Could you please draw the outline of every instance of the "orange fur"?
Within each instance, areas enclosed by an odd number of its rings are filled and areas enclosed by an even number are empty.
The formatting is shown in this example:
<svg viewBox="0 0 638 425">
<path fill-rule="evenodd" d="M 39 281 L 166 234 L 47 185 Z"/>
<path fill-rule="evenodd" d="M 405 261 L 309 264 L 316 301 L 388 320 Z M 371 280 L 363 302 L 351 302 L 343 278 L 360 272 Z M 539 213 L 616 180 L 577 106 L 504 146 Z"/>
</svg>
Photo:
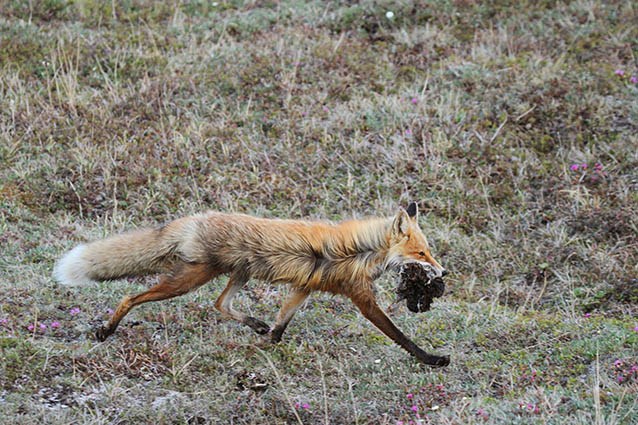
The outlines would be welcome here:
<svg viewBox="0 0 638 425">
<path fill-rule="evenodd" d="M 141 303 L 174 297 L 199 286 L 219 274 L 230 274 L 229 282 L 215 306 L 226 315 L 240 321 L 261 333 L 270 332 L 273 340 L 278 341 L 295 311 L 312 291 L 321 291 L 348 296 L 376 326 L 422 361 L 429 364 L 447 364 L 447 358 L 429 355 L 418 348 L 394 326 L 376 304 L 372 282 L 386 269 L 410 261 L 426 262 L 441 274 L 445 271 L 432 257 L 425 237 L 418 226 L 416 204 L 411 204 L 407 212 L 401 209 L 394 218 L 375 218 L 337 223 L 256 218 L 247 215 L 210 212 L 176 220 L 158 229 L 138 230 L 80 246 L 64 256 L 55 268 L 55 277 L 63 283 L 79 283 L 91 280 L 104 280 L 162 272 L 160 283 L 144 293 L 124 299 L 107 325 L 98 331 L 98 339 L 103 340 L 110 335 L 132 307 Z M 278 315 L 277 323 L 271 329 L 266 323 L 232 310 L 232 296 L 251 278 L 292 285 L 293 289 Z"/>
</svg>

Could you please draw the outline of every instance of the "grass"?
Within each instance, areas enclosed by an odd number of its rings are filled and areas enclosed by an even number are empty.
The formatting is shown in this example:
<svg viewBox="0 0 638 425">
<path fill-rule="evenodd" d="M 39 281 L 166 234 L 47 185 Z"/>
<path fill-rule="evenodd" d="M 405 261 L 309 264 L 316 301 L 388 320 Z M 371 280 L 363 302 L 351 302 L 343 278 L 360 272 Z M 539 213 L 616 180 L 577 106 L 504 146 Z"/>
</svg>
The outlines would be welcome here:
<svg viewBox="0 0 638 425">
<path fill-rule="evenodd" d="M 0 423 L 370 423 L 635 424 L 638 383 L 637 183 L 638 87 L 637 7 L 630 1 L 508 2 L 435 1 L 403 2 L 108 2 L 55 0 L 23 2 L 0 0 L 0 413 Z M 389 215 L 410 200 L 420 201 L 423 227 L 440 262 L 450 271 L 447 293 L 427 313 L 415 315 L 402 306 L 393 313 L 393 321 L 426 350 L 451 354 L 453 363 L 446 369 L 423 368 L 366 322 L 346 300 L 315 294 L 296 316 L 281 344 L 272 347 L 249 330 L 222 319 L 212 306 L 224 282 L 219 280 L 187 296 L 134 310 L 111 340 L 98 345 L 91 335 L 123 295 L 143 289 L 151 280 L 106 282 L 94 287 L 61 288 L 50 278 L 54 260 L 77 243 L 211 209 L 277 217 L 341 219 L 354 216 Z M 272 321 L 286 289 L 255 282 L 237 298 L 240 308 Z M 379 296 L 385 306 L 393 302 L 394 274 L 379 279 Z"/>
</svg>

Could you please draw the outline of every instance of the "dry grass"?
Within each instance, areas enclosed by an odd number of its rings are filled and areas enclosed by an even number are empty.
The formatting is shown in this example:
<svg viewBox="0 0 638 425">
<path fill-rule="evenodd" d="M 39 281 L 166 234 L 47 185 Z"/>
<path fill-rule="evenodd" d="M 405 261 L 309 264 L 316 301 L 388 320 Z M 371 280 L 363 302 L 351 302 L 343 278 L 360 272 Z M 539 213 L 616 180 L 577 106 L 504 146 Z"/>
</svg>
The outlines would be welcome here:
<svg viewBox="0 0 638 425">
<path fill-rule="evenodd" d="M 493 423 L 630 424 L 636 421 L 638 382 L 638 268 L 638 178 L 638 84 L 636 7 L 631 1 L 508 2 L 437 1 L 401 2 L 108 2 L 55 0 L 23 2 L 0 0 L 0 377 L 0 423 L 409 423 Z M 212 306 L 222 281 L 174 301 L 139 308 L 108 343 L 96 344 L 90 333 L 123 294 L 136 291 L 149 282 L 113 282 L 70 290 L 57 286 L 50 277 L 53 261 L 77 242 L 207 209 L 245 212 L 267 216 L 338 218 L 391 213 L 411 199 L 421 200 L 423 226 L 440 261 L 450 270 L 449 291 L 422 315 L 399 309 L 392 318 L 424 348 L 452 355 L 453 364 L 445 369 L 422 368 L 368 324 L 346 300 L 316 295 L 302 310 L 279 346 L 267 346 L 251 331 L 222 320 Z M 257 282 L 238 299 L 242 309 L 271 320 L 286 289 Z M 393 299 L 394 274 L 379 281 L 380 298 L 388 305 Z"/>
</svg>

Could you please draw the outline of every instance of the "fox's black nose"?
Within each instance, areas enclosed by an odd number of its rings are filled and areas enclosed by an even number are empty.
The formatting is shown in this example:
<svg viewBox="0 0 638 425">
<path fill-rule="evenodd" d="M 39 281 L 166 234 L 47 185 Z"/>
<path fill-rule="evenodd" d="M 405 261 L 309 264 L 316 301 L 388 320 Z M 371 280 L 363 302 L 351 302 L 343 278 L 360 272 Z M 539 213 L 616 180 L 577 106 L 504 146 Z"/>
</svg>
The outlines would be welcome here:
<svg viewBox="0 0 638 425">
<path fill-rule="evenodd" d="M 445 269 L 444 268 L 441 272 L 441 277 L 446 277 L 444 276 L 448 275 L 448 271 Z"/>
</svg>

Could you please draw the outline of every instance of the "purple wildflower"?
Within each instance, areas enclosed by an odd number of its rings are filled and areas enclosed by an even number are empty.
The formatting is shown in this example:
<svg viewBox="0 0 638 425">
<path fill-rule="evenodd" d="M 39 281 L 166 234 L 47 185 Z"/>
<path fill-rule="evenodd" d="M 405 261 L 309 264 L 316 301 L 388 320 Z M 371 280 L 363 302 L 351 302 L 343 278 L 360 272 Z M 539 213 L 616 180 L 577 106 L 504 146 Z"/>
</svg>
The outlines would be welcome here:
<svg viewBox="0 0 638 425">
<path fill-rule="evenodd" d="M 79 307 L 74 307 L 68 312 L 73 316 L 74 316 L 80 313 L 81 311 Z"/>
<path fill-rule="evenodd" d="M 416 413 L 417 411 L 418 413 L 418 407 L 417 405 L 413 405 L 411 408 L 412 411 Z"/>
<path fill-rule="evenodd" d="M 311 406 L 307 403 L 304 403 L 300 406 L 304 409 L 309 409 L 310 407 Z"/>
<path fill-rule="evenodd" d="M 50 327 L 54 329 L 56 329 L 60 327 L 61 326 L 59 322 L 57 321 L 55 321 L 51 323 Z"/>
<path fill-rule="evenodd" d="M 33 330 L 34 332 L 35 326 L 34 324 L 33 324 L 29 324 L 27 328 L 28 330 L 32 332 Z"/>
<path fill-rule="evenodd" d="M 573 164 L 570 166 L 570 170 L 573 171 L 578 171 L 579 167 L 579 165 L 577 164 Z"/>
<path fill-rule="evenodd" d="M 637 84 L 638 82 L 638 76 L 633 75 L 630 79 L 630 83 L 635 84 Z"/>
<path fill-rule="evenodd" d="M 621 77 L 625 75 L 625 71 L 622 69 L 616 69 L 615 71 L 615 75 L 619 76 Z"/>
<path fill-rule="evenodd" d="M 39 327 L 41 330 L 45 330 L 47 329 L 47 325 L 43 323 L 42 322 L 39 326 Z"/>
<path fill-rule="evenodd" d="M 413 104 L 417 104 L 418 102 L 418 98 L 416 97 L 412 97 L 411 99 L 411 103 Z"/>
<path fill-rule="evenodd" d="M 480 408 L 476 411 L 476 415 L 480 417 L 484 420 L 486 420 L 489 418 L 489 414 L 484 409 Z"/>
</svg>

